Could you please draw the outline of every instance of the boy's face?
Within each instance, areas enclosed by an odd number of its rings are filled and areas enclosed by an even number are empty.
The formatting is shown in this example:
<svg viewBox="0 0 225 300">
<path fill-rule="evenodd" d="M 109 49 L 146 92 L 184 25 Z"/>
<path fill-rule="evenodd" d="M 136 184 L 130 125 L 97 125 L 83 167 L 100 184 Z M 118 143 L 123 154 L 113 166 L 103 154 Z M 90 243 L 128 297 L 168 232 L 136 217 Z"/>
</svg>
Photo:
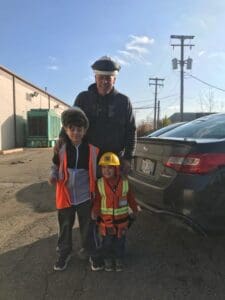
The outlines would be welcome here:
<svg viewBox="0 0 225 300">
<path fill-rule="evenodd" d="M 115 167 L 113 166 L 103 166 L 101 167 L 102 175 L 102 176 L 106 178 L 106 179 L 110 179 L 114 177 L 115 177 Z"/>
<path fill-rule="evenodd" d="M 71 141 L 73 144 L 78 145 L 81 143 L 84 136 L 86 132 L 86 129 L 83 127 L 79 127 L 74 125 L 71 125 L 64 127 L 64 129 L 68 137 Z"/>
</svg>

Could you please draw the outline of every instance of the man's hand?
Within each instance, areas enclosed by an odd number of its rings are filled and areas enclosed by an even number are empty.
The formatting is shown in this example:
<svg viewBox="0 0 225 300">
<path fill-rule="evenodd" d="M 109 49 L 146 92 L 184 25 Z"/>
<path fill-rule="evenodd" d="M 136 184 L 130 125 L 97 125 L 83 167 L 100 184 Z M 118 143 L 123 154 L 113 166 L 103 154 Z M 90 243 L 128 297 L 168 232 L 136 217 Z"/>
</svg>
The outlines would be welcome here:
<svg viewBox="0 0 225 300">
<path fill-rule="evenodd" d="M 126 159 L 122 159 L 121 166 L 121 174 L 126 177 L 129 173 L 131 168 L 131 161 Z"/>
</svg>

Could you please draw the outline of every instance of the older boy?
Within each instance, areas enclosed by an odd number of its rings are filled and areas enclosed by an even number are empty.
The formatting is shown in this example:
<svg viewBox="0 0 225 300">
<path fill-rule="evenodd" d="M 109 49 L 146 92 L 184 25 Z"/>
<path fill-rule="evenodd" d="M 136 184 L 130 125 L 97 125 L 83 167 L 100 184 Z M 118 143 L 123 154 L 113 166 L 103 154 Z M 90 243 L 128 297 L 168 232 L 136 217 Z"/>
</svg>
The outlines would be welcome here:
<svg viewBox="0 0 225 300">
<path fill-rule="evenodd" d="M 72 108 L 62 112 L 62 124 L 66 134 L 61 142 L 60 146 L 55 151 L 53 158 L 53 163 L 51 175 L 49 179 L 50 184 L 56 183 L 56 205 L 58 212 L 59 234 L 57 248 L 59 256 L 54 266 L 54 270 L 59 271 L 65 270 L 71 257 L 72 245 L 72 230 L 75 220 L 75 213 L 77 212 L 79 221 L 82 249 L 89 249 L 89 233 L 91 210 L 91 195 L 94 191 L 96 176 L 96 165 L 98 149 L 85 141 L 84 137 L 89 125 L 88 119 L 83 111 L 78 108 Z"/>
</svg>

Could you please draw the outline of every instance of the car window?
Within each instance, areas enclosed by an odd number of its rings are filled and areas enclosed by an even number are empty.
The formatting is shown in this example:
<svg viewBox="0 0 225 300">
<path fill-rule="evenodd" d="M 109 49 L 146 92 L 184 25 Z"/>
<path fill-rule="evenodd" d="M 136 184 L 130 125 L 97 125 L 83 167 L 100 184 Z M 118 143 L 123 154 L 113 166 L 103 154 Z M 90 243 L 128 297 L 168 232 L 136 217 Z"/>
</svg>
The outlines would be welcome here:
<svg viewBox="0 0 225 300">
<path fill-rule="evenodd" d="M 222 114 L 218 115 L 213 115 L 197 119 L 174 129 L 161 135 L 161 137 L 171 137 L 202 138 L 206 138 L 221 139 L 225 138 L 225 114 Z"/>
<path fill-rule="evenodd" d="M 153 132 L 146 136 L 149 137 L 155 137 L 159 136 L 164 133 L 175 128 L 184 124 L 186 123 L 184 122 L 180 122 L 178 123 L 170 124 L 170 125 L 163 127 Z"/>
</svg>

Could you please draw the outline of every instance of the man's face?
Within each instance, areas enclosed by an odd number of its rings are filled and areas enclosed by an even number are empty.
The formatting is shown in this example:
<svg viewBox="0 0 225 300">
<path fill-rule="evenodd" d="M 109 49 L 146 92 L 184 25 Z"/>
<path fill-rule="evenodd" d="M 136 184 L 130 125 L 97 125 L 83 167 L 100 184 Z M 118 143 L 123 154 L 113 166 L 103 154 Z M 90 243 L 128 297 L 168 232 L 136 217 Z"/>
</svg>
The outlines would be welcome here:
<svg viewBox="0 0 225 300">
<path fill-rule="evenodd" d="M 106 94 L 110 93 L 113 88 L 114 85 L 116 80 L 116 77 L 111 75 L 101 75 L 97 74 L 99 75 L 95 75 L 95 78 L 98 92 L 101 96 L 105 96 Z"/>
</svg>

